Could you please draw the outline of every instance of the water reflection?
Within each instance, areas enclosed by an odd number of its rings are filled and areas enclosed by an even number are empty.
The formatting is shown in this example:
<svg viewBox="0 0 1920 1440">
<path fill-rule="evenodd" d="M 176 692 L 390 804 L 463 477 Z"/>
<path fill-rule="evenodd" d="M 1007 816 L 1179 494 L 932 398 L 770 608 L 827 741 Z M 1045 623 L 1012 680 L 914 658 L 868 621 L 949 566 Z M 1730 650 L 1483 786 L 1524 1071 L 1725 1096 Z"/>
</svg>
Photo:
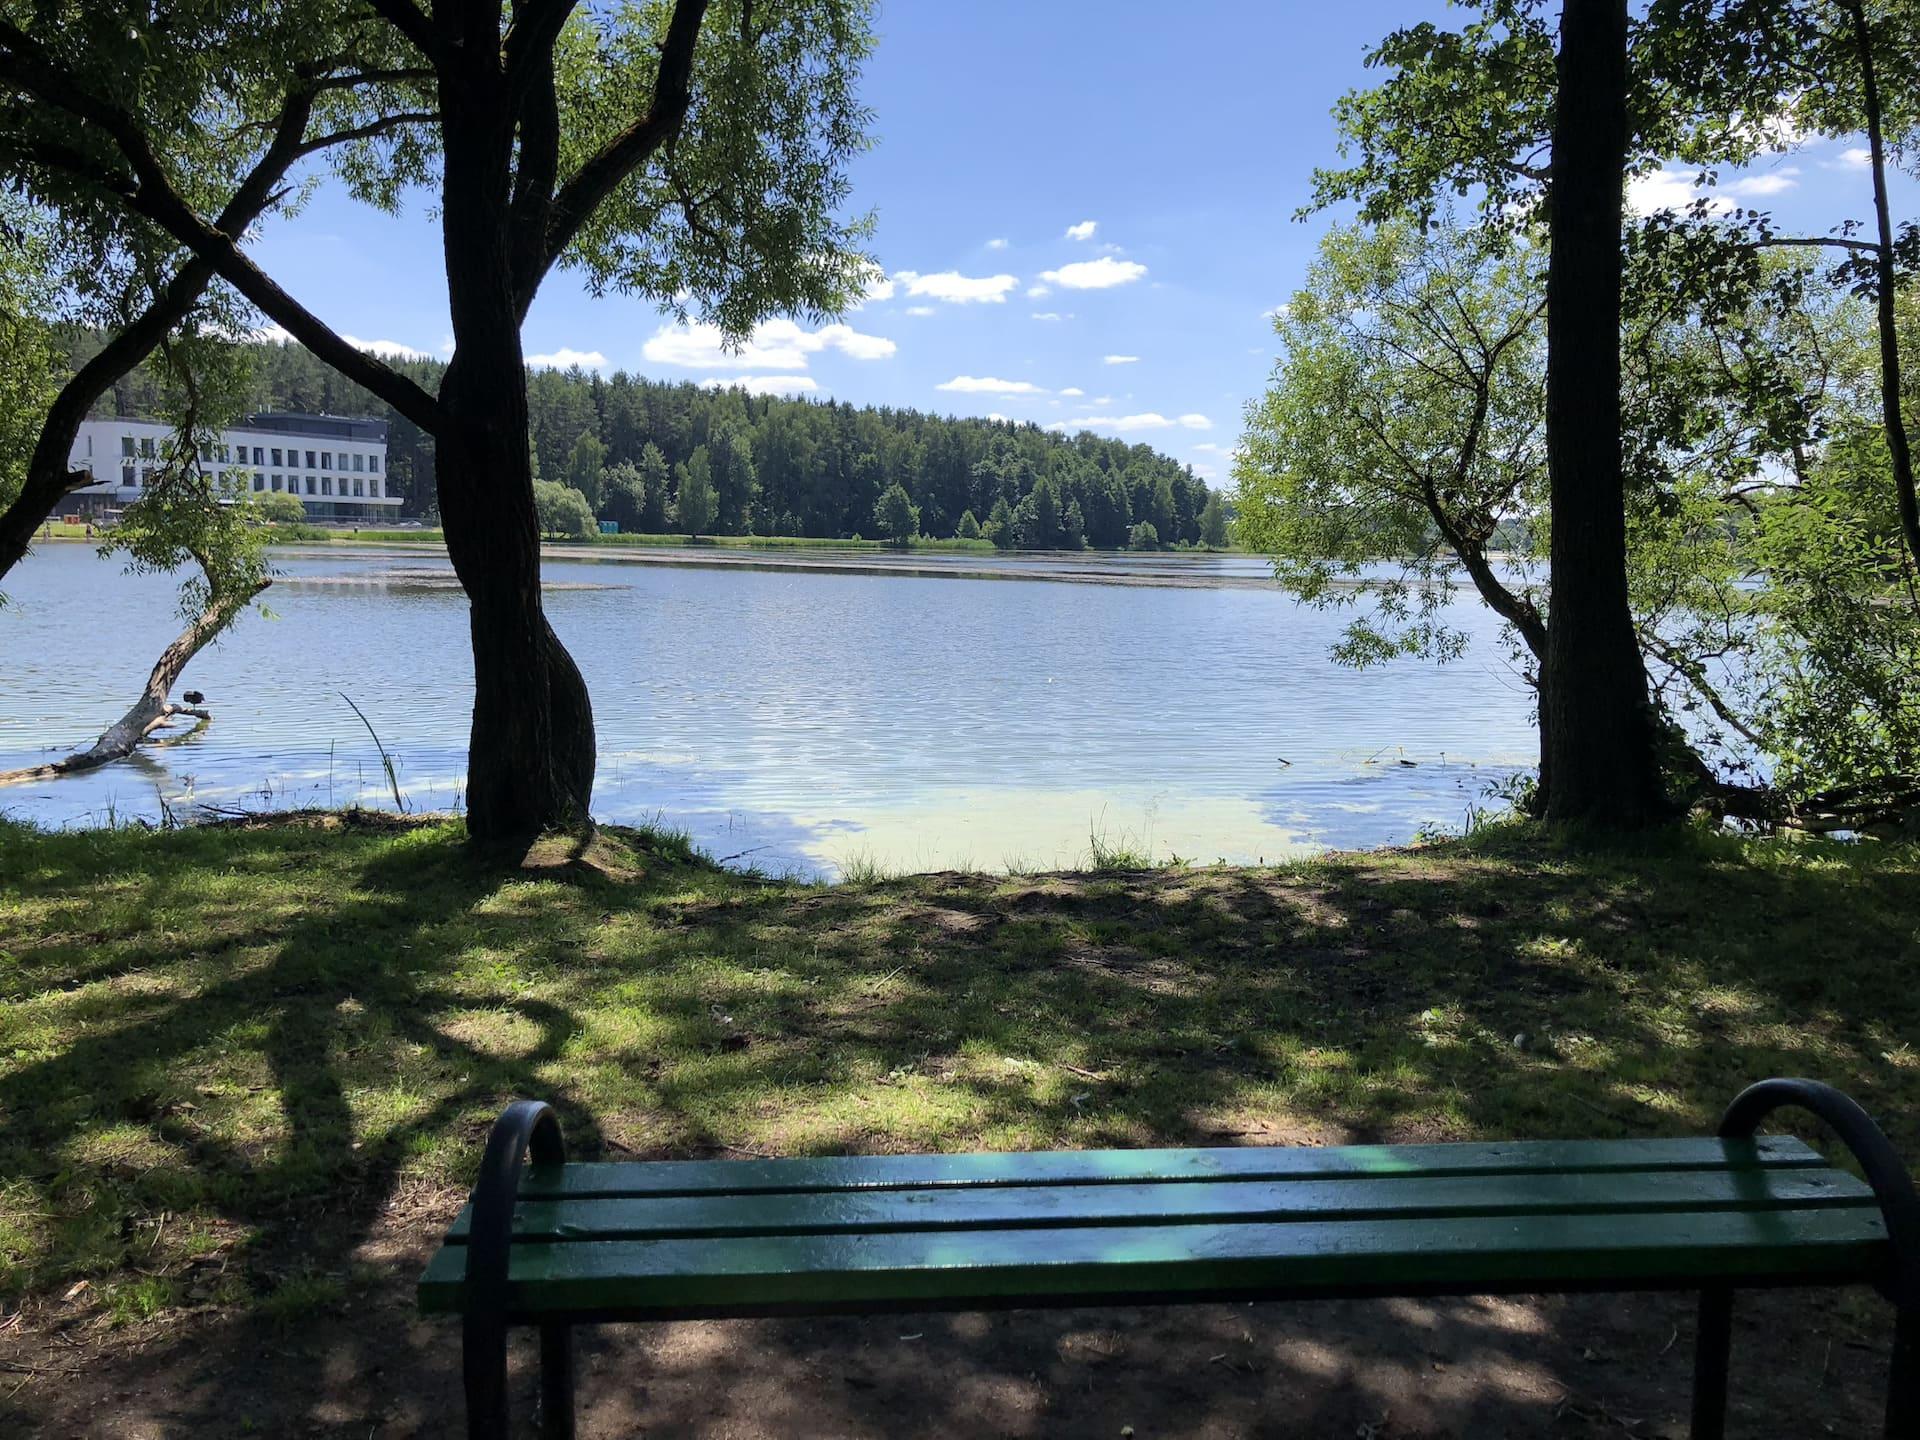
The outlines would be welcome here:
<svg viewBox="0 0 1920 1440">
<path fill-rule="evenodd" d="M 1093 835 L 1109 845 L 1199 860 L 1267 861 L 1315 848 L 1404 842 L 1423 822 L 1457 826 L 1487 787 L 1533 758 L 1525 689 L 1503 664 L 1489 617 L 1462 601 L 1459 620 L 1481 639 L 1467 660 L 1445 669 L 1403 661 L 1361 675 L 1332 667 L 1324 654 L 1343 617 L 1303 610 L 1273 588 L 1250 587 L 1246 558 L 1099 565 L 1178 574 L 1182 587 L 1057 584 L 1031 579 L 1034 557 L 1009 557 L 1001 584 L 941 576 L 550 561 L 552 622 L 579 660 L 594 695 L 601 750 L 596 815 L 684 827 L 710 853 L 773 870 L 815 872 L 866 860 L 892 868 L 1041 866 L 1084 861 Z M 206 692 L 217 720 L 195 740 L 98 773 L 0 791 L 0 808 L 50 824 L 85 824 L 203 806 L 392 805 L 376 749 L 339 693 L 351 694 L 397 759 L 406 796 L 416 808 L 458 808 L 470 703 L 465 601 L 429 555 L 290 555 L 268 600 L 276 618 L 250 616 L 192 667 L 187 683 Z M 35 763 L 86 741 L 121 710 L 178 623 L 168 580 L 127 576 L 80 545 L 50 545 L 8 577 L 12 603 L 0 620 L 0 766 Z"/>
</svg>

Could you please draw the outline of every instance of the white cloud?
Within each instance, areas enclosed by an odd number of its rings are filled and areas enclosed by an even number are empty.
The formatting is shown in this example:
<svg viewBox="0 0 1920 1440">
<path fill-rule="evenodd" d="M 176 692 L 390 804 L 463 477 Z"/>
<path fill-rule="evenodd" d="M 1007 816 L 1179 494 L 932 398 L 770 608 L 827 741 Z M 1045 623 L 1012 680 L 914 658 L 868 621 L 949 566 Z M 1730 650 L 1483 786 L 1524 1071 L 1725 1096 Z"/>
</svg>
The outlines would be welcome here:
<svg viewBox="0 0 1920 1440">
<path fill-rule="evenodd" d="M 1056 322 L 1065 318 L 1061 312 L 1046 311 L 1042 312 L 1032 312 L 1033 320 Z"/>
<path fill-rule="evenodd" d="M 384 359 L 424 360 L 432 358 L 430 352 L 395 341 L 387 339 L 364 340 L 344 333 L 341 338 L 356 348 Z"/>
<path fill-rule="evenodd" d="M 562 346 L 557 352 L 527 356 L 525 362 L 529 367 L 564 370 L 577 366 L 583 369 L 603 369 L 608 363 L 607 357 L 599 351 L 579 351 Z"/>
<path fill-rule="evenodd" d="M 989 412 L 985 418 L 991 422 L 1011 423 L 1008 416 L 999 412 Z"/>
<path fill-rule="evenodd" d="M 894 279 L 904 285 L 909 296 L 922 296 L 949 303 L 1002 303 L 1019 284 L 1017 277 L 1006 274 L 971 278 L 953 270 L 924 275 L 913 271 L 902 270 L 895 273 Z"/>
<path fill-rule="evenodd" d="M 1197 452 L 1217 454 L 1229 457 L 1237 455 L 1239 447 L 1230 445 L 1225 445 L 1215 442 L 1204 442 L 1193 445 L 1192 449 Z"/>
<path fill-rule="evenodd" d="M 927 317 L 936 314 L 936 307 L 925 305 L 908 306 L 904 314 L 916 317 Z"/>
<path fill-rule="evenodd" d="M 1765 172 L 1732 179 L 1718 186 L 1700 185 L 1698 172 L 1681 169 L 1665 169 L 1634 177 L 1628 184 L 1628 206 L 1634 213 L 1643 215 L 1663 211 L 1685 212 L 1698 201 L 1706 200 L 1708 214 L 1724 215 L 1737 208 L 1730 196 L 1746 199 L 1774 197 L 1798 187 L 1801 171 L 1796 166 L 1785 166 Z"/>
<path fill-rule="evenodd" d="M 1095 397 L 1091 403 L 1096 406 L 1105 407 L 1113 404 L 1113 397 L 1110 395 L 1104 395 L 1099 397 Z"/>
<path fill-rule="evenodd" d="M 1061 396 L 1077 398 L 1084 396 L 1084 391 L 1078 387 L 1066 387 L 1058 392 Z"/>
<path fill-rule="evenodd" d="M 1841 151 L 1837 163 L 1846 168 L 1867 169 L 1871 167 L 1871 151 L 1865 147 L 1850 147 Z"/>
<path fill-rule="evenodd" d="M 285 345 L 295 343 L 294 338 L 291 333 L 277 323 L 272 323 L 265 326 L 255 328 L 242 337 L 253 341 Z"/>
<path fill-rule="evenodd" d="M 860 303 L 881 302 L 892 299 L 895 292 L 895 281 L 887 276 L 879 266 L 875 265 L 869 268 L 864 294 Z"/>
<path fill-rule="evenodd" d="M 1291 312 L 1291 305 L 1287 303 L 1281 303 L 1262 312 L 1262 318 L 1271 319 L 1282 319 L 1288 317 Z"/>
<path fill-rule="evenodd" d="M 986 242 L 986 249 L 997 251 L 1008 249 L 1010 241 L 1004 237 L 993 237 Z"/>
<path fill-rule="evenodd" d="M 1026 297 L 1034 299 L 1043 298 L 1051 293 L 1050 287 L 1042 284 L 1035 284 L 1028 287 L 1025 292 Z"/>
<path fill-rule="evenodd" d="M 1137 363 L 1141 357 L 1136 355 L 1118 354 L 1108 354 L 1103 357 L 1103 363 L 1110 366 Z"/>
<path fill-rule="evenodd" d="M 1105 429 L 1121 433 L 1172 428 L 1192 420 L 1206 421 L 1204 416 L 1182 417 L 1178 422 L 1155 411 L 1124 416 L 1090 415 L 1051 424 L 1047 428 L 1055 431 Z"/>
<path fill-rule="evenodd" d="M 890 358 L 898 348 L 893 340 L 857 331 L 843 323 L 829 324 L 816 331 L 807 331 L 791 319 L 777 318 L 759 325 L 739 349 L 729 349 L 719 327 L 708 324 L 665 324 L 643 345 L 644 358 L 655 363 L 688 368 L 715 368 L 738 366 L 778 370 L 802 370 L 807 368 L 809 355 L 832 347 L 858 361 Z"/>
<path fill-rule="evenodd" d="M 820 387 L 812 377 L 804 375 L 742 375 L 731 377 L 710 377 L 699 382 L 702 388 L 717 389 L 740 389 L 754 395 L 789 395 L 815 392 Z"/>
<path fill-rule="evenodd" d="M 1043 394 L 1045 390 L 1031 382 L 1006 380 L 995 377 L 979 377 L 960 375 L 937 386 L 938 390 L 963 393 L 1007 394 Z"/>
<path fill-rule="evenodd" d="M 1204 430 L 1212 428 L 1213 422 L 1204 414 L 1189 412 L 1178 416 L 1178 423 L 1185 428 Z"/>
<path fill-rule="evenodd" d="M 1065 232 L 1065 238 L 1078 241 L 1084 241 L 1092 238 L 1097 229 L 1097 222 L 1093 220 L 1086 220 L 1069 226 Z"/>
<path fill-rule="evenodd" d="M 1070 263 L 1057 269 L 1041 272 L 1043 281 L 1073 289 L 1105 289 L 1135 281 L 1146 275 L 1147 267 L 1135 261 L 1123 261 L 1106 254 L 1095 260 Z"/>
<path fill-rule="evenodd" d="M 1735 180 L 1723 187 L 1726 193 L 1743 197 L 1766 197 L 1776 195 L 1797 187 L 1800 170 L 1796 167 L 1787 166 L 1780 169 Z"/>
</svg>

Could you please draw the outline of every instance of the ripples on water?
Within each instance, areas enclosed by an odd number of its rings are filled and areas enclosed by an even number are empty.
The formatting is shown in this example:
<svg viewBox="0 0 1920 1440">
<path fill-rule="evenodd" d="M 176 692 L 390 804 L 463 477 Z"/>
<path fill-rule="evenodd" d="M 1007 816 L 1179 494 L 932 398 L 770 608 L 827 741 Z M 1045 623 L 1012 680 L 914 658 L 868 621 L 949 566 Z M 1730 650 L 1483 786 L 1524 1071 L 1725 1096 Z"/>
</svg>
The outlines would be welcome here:
<svg viewBox="0 0 1920 1440">
<path fill-rule="evenodd" d="M 1536 749 L 1525 689 L 1504 664 L 1490 616 L 1462 599 L 1458 619 L 1478 638 L 1467 659 L 1444 668 L 1406 661 L 1355 674 L 1325 659 L 1344 617 L 1305 610 L 1276 589 L 1244 587 L 1261 567 L 1245 557 L 1097 561 L 1110 570 L 1238 579 L 1242 588 L 1177 588 L 549 561 L 548 581 L 592 587 L 554 590 L 547 608 L 592 688 L 599 738 L 598 817 L 683 827 L 709 853 L 776 871 L 828 872 L 856 858 L 901 868 L 1043 866 L 1083 862 L 1091 834 L 1163 857 L 1268 861 L 1317 849 L 1402 843 L 1424 822 L 1458 827 L 1488 786 L 1530 762 Z M 465 601 L 430 556 L 288 554 L 267 601 L 276 619 L 252 615 L 194 664 L 181 687 L 204 690 L 217 719 L 199 738 L 90 775 L 0 790 L 0 810 L 51 825 L 90 824 L 210 803 L 252 808 L 391 803 L 374 746 L 338 691 L 353 696 L 400 762 L 402 785 L 415 809 L 458 806 L 471 697 Z M 50 544 L 8 577 L 11 604 L 0 615 L 0 768 L 36 763 L 88 741 L 123 710 L 178 623 L 171 580 L 126 575 L 79 544 Z M 1017 574 L 1058 561 L 967 556 L 947 562 Z"/>
</svg>

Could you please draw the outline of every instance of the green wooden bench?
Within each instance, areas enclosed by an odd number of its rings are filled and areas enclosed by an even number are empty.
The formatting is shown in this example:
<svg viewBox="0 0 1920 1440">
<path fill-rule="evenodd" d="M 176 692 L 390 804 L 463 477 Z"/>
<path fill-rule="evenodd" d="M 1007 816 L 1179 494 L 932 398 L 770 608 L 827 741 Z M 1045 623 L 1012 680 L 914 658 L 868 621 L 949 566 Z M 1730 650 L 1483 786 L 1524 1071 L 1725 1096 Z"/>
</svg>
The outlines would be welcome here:
<svg viewBox="0 0 1920 1440">
<path fill-rule="evenodd" d="M 1718 1440 L 1724 1427 L 1732 1297 L 1738 1287 L 1876 1285 L 1899 1306 L 1886 1434 L 1920 1436 L 1920 1199 L 1884 1135 L 1855 1103 L 1816 1081 L 1766 1080 L 1741 1094 L 1712 1138 L 1300 1148 L 1244 1148 L 569 1164 L 555 1114 L 540 1102 L 515 1102 L 493 1127 L 474 1194 L 418 1283 L 422 1311 L 463 1316 L 465 1384 L 470 1436 L 507 1436 L 506 1332 L 514 1324 L 539 1328 L 543 1432 L 573 1435 L 572 1325 L 600 1322 L 1298 1298 L 1689 1289 L 1703 1293 L 1696 1349 L 1693 1436 Z M 1758 1137 L 1759 1123 L 1784 1104 L 1813 1110 L 1855 1154 L 1866 1184 L 1792 1137 Z"/>
</svg>

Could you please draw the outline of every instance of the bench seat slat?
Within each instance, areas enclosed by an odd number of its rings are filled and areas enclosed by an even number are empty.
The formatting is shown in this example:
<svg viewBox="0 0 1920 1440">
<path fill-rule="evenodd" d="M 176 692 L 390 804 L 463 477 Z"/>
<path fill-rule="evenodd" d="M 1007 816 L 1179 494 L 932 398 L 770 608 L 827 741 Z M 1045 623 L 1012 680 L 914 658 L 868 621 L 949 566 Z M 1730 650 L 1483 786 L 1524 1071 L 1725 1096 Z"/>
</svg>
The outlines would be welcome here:
<svg viewBox="0 0 1920 1440">
<path fill-rule="evenodd" d="M 523 1244 L 511 1246 L 508 1306 L 517 1315 L 588 1313 L 645 1318 L 877 1306 L 1090 1303 L 1104 1298 L 1209 1296 L 1381 1290 L 1475 1293 L 1583 1288 L 1658 1288 L 1720 1280 L 1744 1283 L 1850 1283 L 1867 1279 L 1886 1265 L 1885 1229 L 1877 1210 L 1848 1206 L 1788 1210 L 1324 1222 L 1131 1226 Z M 462 1302 L 466 1248 L 447 1245 L 435 1255 L 419 1285 L 420 1308 L 429 1313 L 458 1312 Z"/>
<path fill-rule="evenodd" d="M 558 1168 L 529 1167 L 519 1192 L 526 1199 L 599 1198 L 1030 1185 L 1088 1185 L 1177 1181 L 1335 1179 L 1410 1173 L 1439 1176 L 1541 1172 L 1682 1170 L 1825 1166 L 1824 1158 L 1792 1136 L 1765 1136 L 1753 1141 L 1706 1138 L 1518 1142 L 1304 1148 L 1244 1147 L 828 1157 L 717 1161 L 577 1162 Z"/>
<path fill-rule="evenodd" d="M 1184 1223 L 1209 1220 L 1266 1221 L 1595 1213 L 1623 1215 L 1661 1210 L 1770 1209 L 1849 1204 L 1875 1206 L 1870 1188 L 1856 1178 L 1831 1168 L 1542 1173 L 1273 1181 L 793 1192 L 654 1198 L 521 1200 L 515 1216 L 515 1241 L 579 1242 L 593 1240 Z M 467 1240 L 470 1211 L 462 1211 L 447 1238 L 452 1245 Z"/>
</svg>

